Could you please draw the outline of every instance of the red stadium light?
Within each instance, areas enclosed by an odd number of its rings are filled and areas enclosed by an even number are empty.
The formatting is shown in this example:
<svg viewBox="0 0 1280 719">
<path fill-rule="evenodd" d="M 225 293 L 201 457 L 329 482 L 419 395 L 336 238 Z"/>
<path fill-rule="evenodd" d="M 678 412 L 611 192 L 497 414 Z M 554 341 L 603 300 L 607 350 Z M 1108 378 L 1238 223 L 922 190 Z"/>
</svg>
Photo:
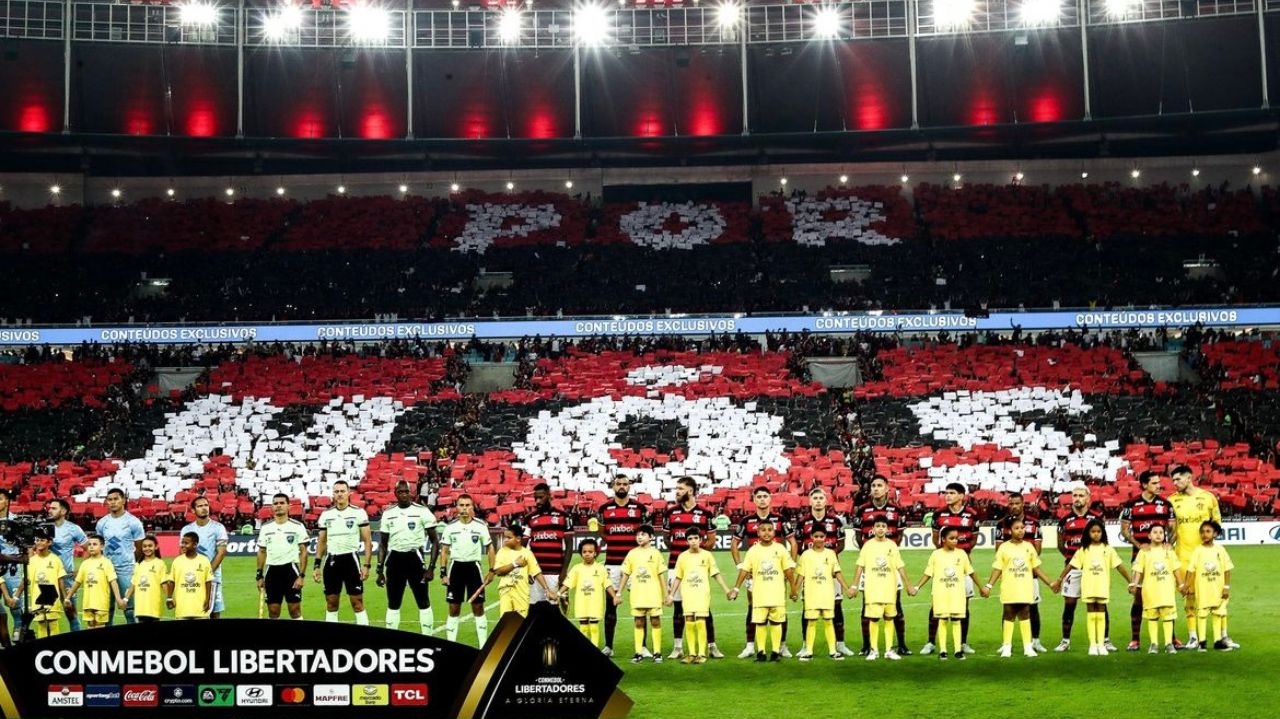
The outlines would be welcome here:
<svg viewBox="0 0 1280 719">
<path fill-rule="evenodd" d="M 723 128 L 719 111 L 711 100 L 705 100 L 694 104 L 691 132 L 692 136 L 712 136 L 722 134 Z"/>
<path fill-rule="evenodd" d="M 185 119 L 185 133 L 190 136 L 197 137 L 210 137 L 217 134 L 217 118 L 212 104 L 206 101 L 198 101 L 192 108 Z"/>
<path fill-rule="evenodd" d="M 360 120 L 360 137 L 367 139 L 389 139 L 392 135 L 391 121 L 381 107 L 371 107 Z"/>
<path fill-rule="evenodd" d="M 135 109 L 127 111 L 125 119 L 125 129 L 127 134 L 132 135 L 146 135 L 153 134 L 154 130 L 154 126 L 151 117 L 144 111 Z"/>
<path fill-rule="evenodd" d="M 549 108 L 539 107 L 534 110 L 533 114 L 529 117 L 526 128 L 526 133 L 529 138 L 536 139 L 549 139 L 557 136 L 556 120 L 554 115 Z"/>
<path fill-rule="evenodd" d="M 977 98 L 973 103 L 970 111 L 969 120 L 969 124 L 980 126 L 992 125 L 996 123 L 998 116 L 994 101 L 989 97 L 984 95 Z"/>
<path fill-rule="evenodd" d="M 294 136 L 301 138 L 319 138 L 325 135 L 324 129 L 325 123 L 322 117 L 318 113 L 313 110 L 308 109 L 301 111 L 294 125 Z"/>
<path fill-rule="evenodd" d="M 37 102 L 30 102 L 20 107 L 18 119 L 18 129 L 23 132 L 48 132 L 51 128 L 51 119 L 47 106 Z"/>
</svg>

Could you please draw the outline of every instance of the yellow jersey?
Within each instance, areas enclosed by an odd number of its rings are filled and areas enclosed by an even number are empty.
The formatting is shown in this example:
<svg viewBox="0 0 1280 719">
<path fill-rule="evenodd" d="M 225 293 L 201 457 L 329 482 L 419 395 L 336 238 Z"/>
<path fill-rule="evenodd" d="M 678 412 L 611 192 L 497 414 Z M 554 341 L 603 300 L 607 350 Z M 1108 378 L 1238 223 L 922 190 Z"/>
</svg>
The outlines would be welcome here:
<svg viewBox="0 0 1280 719">
<path fill-rule="evenodd" d="M 797 567 L 804 590 L 804 610 L 834 610 L 835 594 L 838 585 L 835 580 L 835 575 L 841 572 L 836 552 L 832 550 L 811 548 L 800 556 Z"/>
<path fill-rule="evenodd" d="M 29 599 L 31 611 L 36 614 L 37 618 L 45 617 L 51 620 L 62 613 L 62 602 L 56 599 L 48 604 L 37 604 L 41 585 L 54 587 L 58 597 L 65 571 L 61 558 L 50 551 L 46 556 L 31 554 L 27 569 L 27 583 L 26 592 Z"/>
<path fill-rule="evenodd" d="M 173 594 L 175 602 L 174 615 L 177 619 L 207 617 L 206 603 L 211 586 L 213 575 L 209 560 L 198 553 L 194 559 L 183 555 L 173 558 L 169 579 L 174 585 Z"/>
<path fill-rule="evenodd" d="M 1041 560 L 1032 543 L 1027 541 L 1011 541 L 1002 542 L 996 553 L 992 568 L 1001 571 L 1000 599 L 1003 604 L 1031 604 L 1035 599 L 1035 586 L 1036 580 L 1035 569 L 1041 566 Z"/>
<path fill-rule="evenodd" d="M 899 571 L 905 566 L 896 543 L 888 539 L 873 539 L 863 543 L 856 565 L 863 569 L 862 580 L 866 604 L 891 604 L 896 602 Z"/>
<path fill-rule="evenodd" d="M 496 552 L 494 567 L 503 567 L 509 564 L 515 566 L 516 559 L 522 557 L 526 560 L 524 566 L 517 566 L 508 574 L 497 577 L 500 596 L 505 598 L 511 610 L 527 616 L 530 602 L 530 581 L 542 573 L 535 557 L 527 547 L 512 549 L 504 546 Z"/>
<path fill-rule="evenodd" d="M 1069 566 L 1081 570 L 1081 599 L 1103 603 L 1109 600 L 1111 584 L 1111 571 L 1122 563 L 1120 557 L 1110 545 L 1098 543 L 1079 550 L 1072 558 Z"/>
<path fill-rule="evenodd" d="M 1178 492 L 1172 494 L 1167 498 L 1173 508 L 1176 525 L 1173 541 L 1180 562 L 1186 566 L 1193 551 L 1201 545 L 1200 526 L 1204 521 L 1212 520 L 1221 523 L 1221 514 L 1217 496 L 1208 490 L 1197 488 L 1195 492 L 1189 494 Z"/>
<path fill-rule="evenodd" d="M 680 593 L 684 614 L 702 615 L 710 613 L 711 597 L 711 580 L 720 573 L 714 558 L 710 552 L 701 549 L 695 553 L 690 550 L 683 551 L 676 561 L 675 576 L 680 582 Z"/>
<path fill-rule="evenodd" d="M 630 602 L 632 609 L 651 609 L 663 607 L 666 589 L 664 580 L 666 560 L 656 548 L 651 545 L 643 547 L 637 547 L 629 551 L 624 560 L 621 571 L 629 577 Z"/>
<path fill-rule="evenodd" d="M 135 616 L 160 618 L 163 614 L 165 593 L 162 585 L 169 580 L 169 572 L 162 559 L 153 558 L 144 560 L 136 565 L 133 581 L 133 596 Z"/>
<path fill-rule="evenodd" d="M 967 612 L 967 590 L 965 580 L 974 571 L 967 553 L 959 549 L 950 550 L 937 549 L 932 552 L 925 571 L 926 575 L 933 578 L 933 584 L 931 597 L 933 613 L 937 616 L 947 617 L 964 616 Z"/>
<path fill-rule="evenodd" d="M 1189 580 L 1193 582 L 1197 607 L 1203 609 L 1221 606 L 1225 582 L 1225 573 L 1233 570 L 1234 566 L 1225 548 L 1218 543 L 1211 546 L 1201 545 L 1192 552 L 1187 568 Z"/>
<path fill-rule="evenodd" d="M 788 593 L 785 572 L 796 567 L 787 548 L 776 540 L 769 544 L 757 543 L 749 548 L 742 562 L 742 568 L 752 578 L 752 606 L 761 608 L 784 607 Z"/>
<path fill-rule="evenodd" d="M 1143 606 L 1149 608 L 1174 607 L 1177 593 L 1177 584 L 1175 573 L 1181 566 L 1175 552 L 1167 545 L 1158 546 L 1152 545 L 1140 552 L 1134 563 L 1133 569 L 1135 573 L 1141 573 L 1141 589 Z"/>
<path fill-rule="evenodd" d="M 84 610 L 99 611 L 109 611 L 114 601 L 114 594 L 111 588 L 111 582 L 117 581 L 117 574 L 111 562 L 102 555 L 85 558 L 78 569 L 74 580 L 84 588 L 83 605 Z"/>
<path fill-rule="evenodd" d="M 572 598 L 574 617 L 579 620 L 603 620 L 605 612 L 605 602 L 609 601 L 607 587 L 611 585 L 607 568 L 598 562 L 590 565 L 580 563 L 572 567 L 561 583 L 561 587 L 572 590 Z"/>
</svg>

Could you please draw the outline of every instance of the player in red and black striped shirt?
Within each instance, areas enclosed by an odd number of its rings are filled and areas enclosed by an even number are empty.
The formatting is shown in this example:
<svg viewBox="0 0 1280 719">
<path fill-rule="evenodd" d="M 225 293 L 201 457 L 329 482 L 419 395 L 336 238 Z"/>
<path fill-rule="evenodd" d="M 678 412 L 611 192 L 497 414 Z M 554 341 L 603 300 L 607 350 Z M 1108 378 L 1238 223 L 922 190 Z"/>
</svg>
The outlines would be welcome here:
<svg viewBox="0 0 1280 719">
<path fill-rule="evenodd" d="M 1064 563 L 1069 564 L 1074 555 L 1081 547 L 1086 529 L 1090 521 L 1103 519 L 1101 512 L 1096 511 L 1090 507 L 1091 492 L 1083 482 L 1077 482 L 1071 488 L 1071 509 L 1058 521 L 1058 548 L 1064 559 Z M 1066 652 L 1070 647 L 1070 639 L 1076 607 L 1080 596 L 1081 571 L 1073 568 L 1066 576 L 1061 589 L 1064 604 L 1062 618 L 1062 639 L 1054 652 Z M 1107 638 L 1104 644 L 1109 651 L 1117 651 L 1109 638 L 1109 611 L 1106 611 L 1105 634 Z"/>
<path fill-rule="evenodd" d="M 1126 503 L 1121 514 L 1120 530 L 1122 537 L 1132 545 L 1131 561 L 1136 560 L 1139 551 L 1149 543 L 1149 535 L 1153 526 L 1165 527 L 1167 537 L 1175 525 L 1174 506 L 1160 495 L 1162 479 L 1158 472 L 1147 471 L 1139 474 L 1140 495 Z M 1140 647 L 1143 604 L 1142 591 L 1136 591 L 1134 595 L 1131 611 L 1131 641 L 1127 647 L 1128 651 L 1138 651 Z"/>
<path fill-rule="evenodd" d="M 896 544 L 900 542 L 901 537 L 906 525 L 906 518 L 901 509 L 889 502 L 888 493 L 889 484 L 887 478 L 882 475 L 875 475 L 870 484 L 870 501 L 856 508 L 853 520 L 857 545 L 861 547 L 874 536 L 874 525 L 876 517 L 883 517 L 888 521 L 888 527 L 885 536 Z M 901 603 L 901 589 L 896 596 L 897 614 L 893 619 L 895 630 L 899 645 L 897 652 L 900 656 L 908 656 L 912 653 L 906 644 L 905 633 L 905 615 Z M 865 606 L 866 598 L 864 593 L 863 600 L 864 611 L 861 618 L 862 648 L 861 655 L 866 656 L 870 649 L 870 621 L 865 615 Z"/>
<path fill-rule="evenodd" d="M 665 518 L 665 527 L 668 532 L 669 556 L 669 582 L 674 584 L 676 563 L 680 554 L 688 548 L 687 533 L 690 528 L 697 528 L 702 532 L 702 551 L 714 551 L 715 533 L 713 524 L 714 512 L 696 503 L 697 481 L 691 477 L 683 477 L 677 481 L 674 504 L 668 511 Z M 674 609 L 673 623 L 674 647 L 669 659 L 678 659 L 681 655 L 685 618 L 682 600 L 677 590 L 673 603 Z M 708 656 L 715 658 L 725 658 L 716 645 L 713 618 L 709 613 L 706 622 Z"/>
<path fill-rule="evenodd" d="M 756 506 L 756 512 L 744 519 L 739 525 L 732 538 L 730 550 L 735 567 L 741 564 L 743 550 L 748 549 L 759 541 L 757 530 L 760 525 L 767 523 L 775 527 L 774 541 L 782 542 L 794 556 L 795 537 L 781 515 L 773 511 L 771 491 L 767 487 L 761 486 L 753 489 L 752 498 Z M 744 659 L 752 657 L 755 653 L 755 626 L 748 611 L 746 618 L 746 628 L 747 644 L 739 658 Z M 785 643 L 787 628 L 787 623 L 783 623 L 783 644 L 779 651 L 780 655 L 789 658 L 791 654 Z M 751 590 L 748 588 L 748 607 L 751 600 Z"/>
<path fill-rule="evenodd" d="M 1025 499 L 1020 492 L 1012 491 L 1007 493 L 1008 500 L 1007 513 L 996 525 L 997 529 L 995 548 L 999 548 L 1001 544 L 1012 539 L 1012 526 L 1015 520 L 1022 521 L 1025 533 L 1022 540 L 1031 543 L 1039 556 L 1042 551 L 1042 537 L 1039 519 L 1026 514 Z M 1034 600 L 1030 606 L 1030 617 L 1032 648 L 1039 653 L 1047 651 L 1040 639 L 1041 619 L 1038 607 L 1040 599 L 1039 584 L 1035 584 Z"/>
<path fill-rule="evenodd" d="M 612 482 L 614 499 L 602 505 L 598 511 L 598 518 L 605 548 L 605 565 L 615 589 L 620 586 L 622 573 L 621 568 L 628 553 L 637 547 L 636 534 L 640 527 L 648 523 L 648 510 L 629 496 L 631 481 L 626 475 L 618 475 Z M 613 644 L 617 621 L 617 608 L 612 602 L 606 602 L 605 620 L 606 656 L 613 656 Z"/>
<path fill-rule="evenodd" d="M 815 487 L 809 493 L 810 511 L 796 524 L 796 541 L 792 544 L 793 560 L 798 560 L 799 554 L 814 546 L 810 536 L 814 530 L 822 530 L 825 537 L 823 544 L 825 548 L 832 550 L 838 556 L 844 545 L 844 522 L 827 508 L 828 499 L 825 490 L 820 487 Z M 836 592 L 832 624 L 836 640 L 833 651 L 845 656 L 855 655 L 845 644 L 845 623 L 842 606 L 843 593 L 836 586 Z M 802 619 L 802 636 L 807 636 L 808 619 Z"/>
<path fill-rule="evenodd" d="M 568 567 L 573 549 L 572 535 L 573 531 L 572 521 L 568 515 L 553 506 L 551 502 L 551 490 L 546 483 L 540 483 L 534 486 L 533 494 L 535 505 L 532 511 L 522 520 L 525 527 L 524 537 L 525 543 L 536 559 L 549 588 L 558 590 L 561 575 Z M 535 582 L 531 589 L 530 602 L 539 602 L 548 600 L 540 584 Z"/>
<path fill-rule="evenodd" d="M 957 548 L 971 555 L 977 543 L 979 524 L 978 514 L 966 504 L 967 488 L 961 483 L 951 483 L 945 486 L 944 494 L 946 506 L 934 514 L 932 537 L 935 548 L 941 548 L 941 530 L 945 528 L 957 528 Z M 921 650 L 921 654 L 931 654 L 936 647 L 937 619 L 931 608 L 929 616 L 928 641 Z M 961 621 L 962 633 L 962 651 L 967 655 L 973 654 L 973 650 L 967 643 L 969 628 L 969 612 Z M 967 579 L 967 592 L 966 605 L 974 590 L 971 579 Z"/>
</svg>

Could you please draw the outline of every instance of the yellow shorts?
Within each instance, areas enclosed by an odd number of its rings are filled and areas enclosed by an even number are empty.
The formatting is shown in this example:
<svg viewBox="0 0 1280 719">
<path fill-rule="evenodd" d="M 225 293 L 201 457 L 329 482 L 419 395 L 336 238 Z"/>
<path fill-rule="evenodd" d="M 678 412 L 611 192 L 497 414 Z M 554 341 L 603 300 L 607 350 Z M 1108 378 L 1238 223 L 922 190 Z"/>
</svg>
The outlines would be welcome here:
<svg viewBox="0 0 1280 719">
<path fill-rule="evenodd" d="M 684 617 L 691 617 L 700 619 L 704 619 L 708 617 L 710 613 L 708 608 L 696 608 L 691 610 L 687 606 L 682 613 Z"/>
<path fill-rule="evenodd" d="M 1143 607 L 1143 618 L 1150 620 L 1174 620 L 1176 613 L 1175 607 L 1171 606 L 1166 606 L 1162 607 Z"/>
<path fill-rule="evenodd" d="M 828 620 L 834 617 L 834 609 L 804 609 L 804 619 L 809 620 L 816 620 L 821 619 Z"/>
<path fill-rule="evenodd" d="M 869 619 L 892 618 L 897 616 L 896 603 L 870 604 L 865 604 L 864 611 L 864 616 Z"/>
<path fill-rule="evenodd" d="M 752 607 L 751 623 L 756 624 L 783 624 L 786 620 L 786 612 L 785 607 L 777 606 L 773 607 Z"/>
<path fill-rule="evenodd" d="M 106 610 L 83 609 L 81 612 L 87 623 L 99 625 L 105 625 L 109 622 L 110 613 Z"/>
<path fill-rule="evenodd" d="M 529 604 L 527 600 L 523 601 L 517 601 L 518 598 L 510 595 L 500 595 L 499 600 L 500 615 L 512 612 L 518 613 L 521 616 L 527 616 L 529 608 Z"/>
<path fill-rule="evenodd" d="M 1211 616 L 1226 617 L 1228 613 L 1228 600 L 1223 600 L 1216 606 L 1209 607 L 1205 606 L 1200 606 L 1196 607 L 1197 617 L 1207 617 Z"/>
<path fill-rule="evenodd" d="M 655 617 L 660 618 L 662 615 L 662 607 L 648 608 L 635 608 L 633 607 L 631 611 L 631 616 L 634 618 L 638 618 Z"/>
</svg>

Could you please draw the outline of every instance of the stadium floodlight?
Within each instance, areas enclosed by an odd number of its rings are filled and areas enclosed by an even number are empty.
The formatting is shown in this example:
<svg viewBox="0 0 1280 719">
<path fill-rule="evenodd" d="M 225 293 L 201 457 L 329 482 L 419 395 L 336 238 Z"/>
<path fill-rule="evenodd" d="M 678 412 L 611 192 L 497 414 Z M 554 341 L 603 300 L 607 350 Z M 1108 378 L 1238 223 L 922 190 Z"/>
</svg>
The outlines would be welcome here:
<svg viewBox="0 0 1280 719">
<path fill-rule="evenodd" d="M 278 42 L 284 39 L 291 32 L 298 30 L 302 26 L 303 17 L 301 8 L 296 5 L 286 5 L 275 11 L 263 16 L 263 28 L 264 34 L 269 41 Z"/>
<path fill-rule="evenodd" d="M 1197 177 L 1201 174 L 1199 168 L 1193 168 L 1191 172 L 1192 177 Z"/>
<path fill-rule="evenodd" d="M 233 197 L 235 193 L 234 189 L 230 187 L 229 187 L 224 190 L 226 196 L 229 197 Z"/>
<path fill-rule="evenodd" d="M 122 191 L 118 188 L 113 188 L 110 193 L 113 199 L 118 199 L 122 196 Z"/>
<path fill-rule="evenodd" d="M 840 184 L 846 184 L 848 181 L 848 176 L 846 175 L 840 175 L 838 179 Z"/>
<path fill-rule="evenodd" d="M 276 192 L 277 196 L 284 196 L 286 193 L 286 189 L 282 186 L 276 188 Z"/>
<path fill-rule="evenodd" d="M 780 178 L 780 184 L 785 187 L 788 183 L 788 178 L 784 177 Z"/>
<path fill-rule="evenodd" d="M 55 184 L 50 186 L 49 191 L 52 195 L 59 195 L 63 189 L 59 185 Z"/>
<path fill-rule="evenodd" d="M 384 9 L 365 4 L 357 4 L 350 7 L 347 13 L 347 28 L 350 39 L 357 43 L 378 44 L 386 41 L 390 33 L 390 14 Z"/>
<path fill-rule="evenodd" d="M 513 191 L 515 188 L 515 183 L 511 181 L 508 181 L 505 186 L 508 192 L 509 191 Z"/>
<path fill-rule="evenodd" d="M 1104 12 L 1108 19 L 1115 20 L 1119 20 L 1125 18 L 1137 8 L 1137 0 L 1104 0 Z"/>
<path fill-rule="evenodd" d="M 962 175 L 959 173 L 955 173 L 952 178 L 954 182 L 959 183 L 962 179 Z"/>
<path fill-rule="evenodd" d="M 1251 170 L 1252 174 L 1256 176 L 1261 174 L 1262 170 L 1261 166 L 1254 165 Z"/>
<path fill-rule="evenodd" d="M 575 35 L 579 44 L 587 46 L 597 46 L 607 43 L 609 35 L 610 16 L 601 5 L 586 4 L 578 7 L 574 12 L 573 18 Z"/>
<path fill-rule="evenodd" d="M 405 184 L 400 184 L 398 187 L 399 192 L 402 194 L 407 193 L 409 189 L 407 185 Z"/>
<path fill-rule="evenodd" d="M 460 7 L 460 0 L 452 0 L 451 5 L 452 3 L 452 7 L 456 10 Z"/>
<path fill-rule="evenodd" d="M 455 182 L 450 185 L 450 193 L 456 193 L 460 191 L 460 185 Z"/>
<path fill-rule="evenodd" d="M 1140 177 L 1141 173 L 1140 169 L 1135 168 L 1130 171 L 1130 176 L 1132 179 L 1136 179 Z"/>
<path fill-rule="evenodd" d="M 976 0 L 934 0 L 933 6 L 935 27 L 941 31 L 960 31 L 966 29 L 971 23 L 976 10 Z"/>
<path fill-rule="evenodd" d="M 731 2 L 726 2 L 717 9 L 716 17 L 719 27 L 723 29 L 727 29 L 735 27 L 739 24 L 742 13 L 741 8 L 738 4 Z"/>
<path fill-rule="evenodd" d="M 1082 171 L 1081 174 L 1081 179 L 1086 179 L 1089 177 L 1089 173 L 1086 171 Z"/>
<path fill-rule="evenodd" d="M 840 34 L 842 22 L 840 14 L 837 8 L 828 6 L 818 8 L 813 19 L 813 28 L 815 37 L 822 39 L 834 39 Z"/>
<path fill-rule="evenodd" d="M 212 3 L 198 2 L 189 2 L 178 6 L 180 24 L 188 26 L 213 26 L 218 24 L 218 7 Z"/>
<path fill-rule="evenodd" d="M 343 185 L 339 185 L 336 189 L 338 194 L 345 194 L 346 192 L 346 187 Z"/>
<path fill-rule="evenodd" d="M 1039 27 L 1057 25 L 1060 21 L 1062 9 L 1060 0 L 1024 0 L 1022 6 L 1020 14 L 1020 20 L 1023 25 L 1029 27 Z"/>
<path fill-rule="evenodd" d="M 908 184 L 910 179 L 908 174 L 903 174 L 900 178 L 901 183 L 904 185 Z"/>
<path fill-rule="evenodd" d="M 1020 182 L 1024 179 L 1024 173 L 1020 171 L 1017 171 L 1014 176 L 1015 181 Z"/>
<path fill-rule="evenodd" d="M 508 7 L 501 11 L 498 22 L 498 33 L 500 41 L 504 44 L 514 44 L 519 41 L 522 29 L 523 14 L 517 7 Z"/>
<path fill-rule="evenodd" d="M 166 191 L 166 195 L 171 198 L 175 196 L 176 192 L 174 188 L 168 188 Z"/>
<path fill-rule="evenodd" d="M 574 184 L 572 180 L 566 180 L 565 183 L 565 188 L 568 189 L 572 189 L 574 185 Z"/>
</svg>

